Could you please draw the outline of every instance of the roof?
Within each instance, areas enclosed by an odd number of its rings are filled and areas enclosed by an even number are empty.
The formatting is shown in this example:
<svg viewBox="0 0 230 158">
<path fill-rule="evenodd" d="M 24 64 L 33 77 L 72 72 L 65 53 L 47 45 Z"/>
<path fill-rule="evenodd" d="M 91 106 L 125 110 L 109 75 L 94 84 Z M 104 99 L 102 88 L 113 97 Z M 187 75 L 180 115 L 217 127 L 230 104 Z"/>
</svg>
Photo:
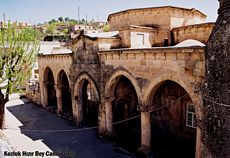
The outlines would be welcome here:
<svg viewBox="0 0 230 158">
<path fill-rule="evenodd" d="M 73 52 L 69 49 L 65 48 L 54 48 L 51 52 L 51 54 L 70 54 Z"/>
<path fill-rule="evenodd" d="M 48 54 L 52 54 L 51 53 L 54 47 L 60 47 L 60 42 L 40 42 L 40 47 L 39 54 L 44 54 L 44 55 Z"/>
<path fill-rule="evenodd" d="M 58 54 L 69 54 L 73 52 L 70 49 L 64 48 L 61 47 L 61 43 L 59 42 L 40 42 L 40 47 L 39 54 L 45 55 Z"/>
<path fill-rule="evenodd" d="M 145 26 L 134 25 L 130 25 L 129 28 L 131 29 L 135 28 L 133 29 L 140 29 L 151 30 L 155 30 L 156 26 L 149 27 Z"/>
<path fill-rule="evenodd" d="M 142 48 L 120 48 L 116 49 L 102 50 L 97 51 L 100 53 L 105 53 L 114 52 L 121 53 L 121 51 L 135 51 L 135 53 L 137 53 L 145 51 L 151 51 L 152 53 L 152 50 L 157 51 L 163 51 L 165 54 L 165 51 L 176 50 L 181 50 L 183 51 L 185 49 L 189 49 L 191 50 L 196 49 L 200 49 L 204 50 L 204 48 L 205 47 L 201 46 L 193 45 L 195 46 L 191 46 L 177 47 L 172 46 L 164 47 L 158 47 Z"/>
<path fill-rule="evenodd" d="M 205 44 L 204 44 L 199 41 L 191 39 L 187 39 L 189 40 L 185 40 L 174 46 L 172 47 L 183 47 L 198 46 L 205 46 Z"/>
<path fill-rule="evenodd" d="M 188 11 L 194 11 L 200 14 L 205 17 L 207 17 L 205 14 L 198 10 L 194 8 L 189 9 L 187 8 L 178 7 L 172 6 L 160 6 L 158 7 L 154 7 L 140 8 L 129 9 L 117 12 L 110 14 L 109 15 L 107 21 L 109 21 L 111 17 L 111 16 L 122 13 L 134 11 L 139 11 L 147 9 L 154 9 L 167 8 L 171 8 L 183 10 Z"/>
<path fill-rule="evenodd" d="M 202 23 L 190 25 L 182 26 L 173 28 L 172 30 L 175 31 L 173 30 L 178 30 L 191 27 L 195 27 L 206 26 L 212 26 L 212 28 L 215 24 L 215 22 L 205 22 L 207 23 Z"/>
<path fill-rule="evenodd" d="M 84 35 L 87 36 L 91 38 L 111 38 L 116 36 L 119 35 L 119 31 L 110 31 L 112 32 L 108 32 L 94 33 L 90 33 Z"/>
<path fill-rule="evenodd" d="M 119 35 L 119 31 L 104 32 L 98 33 L 92 33 L 84 34 L 84 33 L 83 29 L 75 38 L 67 42 L 66 45 L 70 45 L 74 43 L 80 39 L 82 38 L 80 37 L 85 37 L 92 40 L 97 40 L 99 38 L 117 38 L 115 37 Z"/>
</svg>

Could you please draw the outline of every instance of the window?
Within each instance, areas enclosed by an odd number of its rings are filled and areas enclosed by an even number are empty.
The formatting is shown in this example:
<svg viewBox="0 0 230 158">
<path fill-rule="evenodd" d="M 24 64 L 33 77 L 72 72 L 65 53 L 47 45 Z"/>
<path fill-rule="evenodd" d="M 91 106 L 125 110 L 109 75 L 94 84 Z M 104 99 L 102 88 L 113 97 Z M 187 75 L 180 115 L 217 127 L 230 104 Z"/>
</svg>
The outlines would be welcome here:
<svg viewBox="0 0 230 158">
<path fill-rule="evenodd" d="M 187 104 L 186 117 L 186 126 L 193 128 L 196 128 L 197 124 L 196 126 L 196 118 L 195 109 L 193 105 L 194 104 Z"/>
<path fill-rule="evenodd" d="M 144 46 L 145 42 L 144 44 L 144 34 L 137 34 L 138 45 L 143 46 Z"/>
</svg>

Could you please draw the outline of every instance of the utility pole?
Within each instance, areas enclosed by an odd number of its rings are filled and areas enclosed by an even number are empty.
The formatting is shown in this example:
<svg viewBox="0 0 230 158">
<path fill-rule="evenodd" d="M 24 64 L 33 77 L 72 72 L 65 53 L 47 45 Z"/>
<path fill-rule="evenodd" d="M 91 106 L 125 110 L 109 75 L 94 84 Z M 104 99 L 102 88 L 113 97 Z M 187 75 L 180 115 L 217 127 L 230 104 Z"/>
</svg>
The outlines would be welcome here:
<svg viewBox="0 0 230 158">
<path fill-rule="evenodd" d="M 92 15 L 92 22 L 94 22 L 94 17 Z"/>
</svg>

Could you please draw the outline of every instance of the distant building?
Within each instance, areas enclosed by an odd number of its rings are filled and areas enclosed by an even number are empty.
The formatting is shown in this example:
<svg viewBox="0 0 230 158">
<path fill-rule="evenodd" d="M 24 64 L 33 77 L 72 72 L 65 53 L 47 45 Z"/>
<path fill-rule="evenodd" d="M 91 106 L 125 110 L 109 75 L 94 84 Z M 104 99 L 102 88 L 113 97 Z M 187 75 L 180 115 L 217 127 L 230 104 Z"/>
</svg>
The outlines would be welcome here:
<svg viewBox="0 0 230 158">
<path fill-rule="evenodd" d="M 74 26 L 70 26 L 69 29 L 70 33 L 78 34 L 81 30 L 84 30 L 85 33 L 93 33 L 91 32 L 97 33 L 98 31 L 98 29 L 92 25 L 72 25 Z"/>
<path fill-rule="evenodd" d="M 30 28 L 32 25 L 26 22 L 20 22 L 14 21 L 16 22 L 10 22 L 11 25 L 16 28 L 21 29 L 26 28 Z M 8 22 L 1 21 L 0 24 L 0 28 L 3 27 L 7 27 Z"/>
<path fill-rule="evenodd" d="M 65 29 L 69 31 L 69 25 L 67 24 L 62 24 L 64 25 L 59 25 L 57 26 L 57 30 L 61 31 L 65 30 Z"/>
<path fill-rule="evenodd" d="M 97 21 L 99 22 L 93 22 L 91 25 L 95 26 L 93 27 L 96 28 L 100 29 L 103 28 L 107 23 L 108 22 L 103 22 Z"/>
</svg>

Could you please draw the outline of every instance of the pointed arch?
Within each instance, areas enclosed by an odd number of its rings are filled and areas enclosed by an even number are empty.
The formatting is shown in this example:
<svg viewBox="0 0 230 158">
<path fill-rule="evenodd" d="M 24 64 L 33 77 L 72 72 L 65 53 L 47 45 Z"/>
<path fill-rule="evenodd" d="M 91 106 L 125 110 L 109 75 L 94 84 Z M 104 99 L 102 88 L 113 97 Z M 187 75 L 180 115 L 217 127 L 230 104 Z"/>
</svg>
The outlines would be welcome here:
<svg viewBox="0 0 230 158">
<path fill-rule="evenodd" d="M 119 78 L 123 76 L 127 78 L 132 84 L 135 89 L 135 90 L 137 94 L 139 104 L 141 101 L 141 97 L 142 95 L 140 86 L 138 82 L 134 76 L 127 70 L 121 70 L 117 69 L 110 77 L 107 81 L 105 85 L 105 97 L 109 97 L 114 96 L 114 94 L 116 83 L 119 79 Z"/>
<path fill-rule="evenodd" d="M 79 124 L 84 123 L 91 126 L 95 126 L 98 125 L 99 115 L 99 110 L 101 102 L 101 98 L 100 93 L 98 86 L 92 76 L 86 72 L 83 72 L 79 74 L 76 81 L 74 85 L 74 90 L 73 95 L 74 99 L 73 101 L 75 110 L 75 114 L 74 114 L 76 119 Z"/>
<path fill-rule="evenodd" d="M 186 81 L 186 77 L 178 74 L 164 74 L 160 76 L 152 81 L 149 85 L 145 91 L 143 98 L 144 105 L 148 105 L 150 103 L 150 99 L 152 95 L 154 95 L 157 90 L 161 84 L 168 80 L 176 83 L 182 87 L 188 94 L 192 101 L 195 107 L 198 118 L 200 118 L 202 117 L 201 108 L 202 100 L 198 93 L 197 95 L 197 90 L 193 89 L 192 85 Z"/>
</svg>

